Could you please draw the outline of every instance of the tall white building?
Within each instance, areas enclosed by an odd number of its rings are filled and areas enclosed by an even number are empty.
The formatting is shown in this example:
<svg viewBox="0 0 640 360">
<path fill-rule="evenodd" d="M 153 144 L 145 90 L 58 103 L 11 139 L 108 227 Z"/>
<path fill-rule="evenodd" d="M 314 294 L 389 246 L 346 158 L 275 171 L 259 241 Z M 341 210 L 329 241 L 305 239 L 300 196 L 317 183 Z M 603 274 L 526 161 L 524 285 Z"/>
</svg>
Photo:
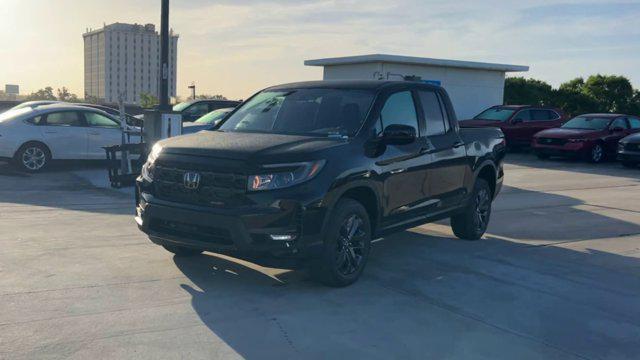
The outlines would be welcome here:
<svg viewBox="0 0 640 360">
<path fill-rule="evenodd" d="M 140 99 L 140 94 L 145 93 L 158 97 L 160 92 L 160 37 L 153 24 L 147 25 L 115 23 L 96 30 L 89 29 L 83 34 L 84 42 L 84 72 L 85 96 L 93 96 L 104 102 L 113 103 L 118 102 L 120 94 L 124 95 L 125 103 L 138 103 Z M 177 48 L 178 36 L 171 31 L 169 55 L 169 96 L 176 96 L 176 82 Z"/>
</svg>

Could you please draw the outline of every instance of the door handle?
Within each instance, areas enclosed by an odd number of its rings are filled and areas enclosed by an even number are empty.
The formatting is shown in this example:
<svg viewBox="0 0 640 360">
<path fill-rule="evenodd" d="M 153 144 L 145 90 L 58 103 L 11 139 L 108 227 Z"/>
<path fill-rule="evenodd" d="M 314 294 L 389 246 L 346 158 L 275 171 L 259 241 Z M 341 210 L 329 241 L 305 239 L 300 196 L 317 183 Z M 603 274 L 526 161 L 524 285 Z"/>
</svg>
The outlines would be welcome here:
<svg viewBox="0 0 640 360">
<path fill-rule="evenodd" d="M 455 142 L 454 141 L 453 148 L 457 148 L 465 145 L 465 143 L 459 140 Z"/>
<path fill-rule="evenodd" d="M 395 169 L 390 171 L 391 174 L 397 174 L 405 172 L 408 169 L 404 168 L 400 168 L 402 169 Z"/>
<path fill-rule="evenodd" d="M 89 132 L 90 135 L 100 135 L 100 133 L 98 132 Z"/>
<path fill-rule="evenodd" d="M 57 131 L 53 131 L 49 130 L 51 131 L 45 131 L 46 134 L 53 134 L 57 133 Z"/>
</svg>

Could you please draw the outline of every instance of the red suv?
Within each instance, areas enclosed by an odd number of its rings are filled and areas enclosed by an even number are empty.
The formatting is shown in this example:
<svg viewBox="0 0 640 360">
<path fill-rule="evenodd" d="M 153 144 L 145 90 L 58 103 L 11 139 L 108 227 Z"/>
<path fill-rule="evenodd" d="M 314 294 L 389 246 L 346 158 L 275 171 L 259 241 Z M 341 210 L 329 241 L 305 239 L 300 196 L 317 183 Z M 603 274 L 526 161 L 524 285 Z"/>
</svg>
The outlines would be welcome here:
<svg viewBox="0 0 640 360">
<path fill-rule="evenodd" d="M 531 142 L 533 135 L 540 131 L 562 125 L 566 119 L 563 113 L 559 110 L 546 107 L 527 106 L 519 105 L 505 105 L 503 106 L 494 106 L 480 113 L 470 120 L 460 121 L 460 127 L 497 127 L 501 129 L 505 135 L 507 145 L 512 147 L 517 146 L 528 146 Z"/>
<path fill-rule="evenodd" d="M 560 127 L 543 131 L 535 135 L 532 146 L 538 157 L 543 159 L 552 156 L 572 156 L 576 157 L 583 156 L 592 162 L 598 163 L 603 161 L 608 157 L 614 158 L 619 140 L 631 134 L 640 132 L 640 117 L 620 114 L 585 114 L 573 118 Z"/>
</svg>

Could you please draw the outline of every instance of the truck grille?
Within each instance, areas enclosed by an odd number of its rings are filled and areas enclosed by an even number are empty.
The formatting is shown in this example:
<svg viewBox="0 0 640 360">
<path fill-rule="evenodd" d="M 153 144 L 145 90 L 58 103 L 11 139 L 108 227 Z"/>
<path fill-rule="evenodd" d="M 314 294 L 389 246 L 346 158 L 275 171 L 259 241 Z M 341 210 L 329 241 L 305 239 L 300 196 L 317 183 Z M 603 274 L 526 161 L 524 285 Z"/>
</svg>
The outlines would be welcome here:
<svg viewBox="0 0 640 360">
<path fill-rule="evenodd" d="M 562 145 L 566 144 L 567 140 L 566 139 L 550 138 L 538 138 L 537 140 L 538 144 L 545 145 Z"/>
<path fill-rule="evenodd" d="M 247 176 L 243 175 L 228 173 L 221 173 L 206 171 L 181 169 L 161 166 L 156 166 L 154 177 L 155 196 L 160 199 L 173 202 L 213 207 L 230 207 L 248 205 L 249 201 L 246 196 Z M 198 186 L 194 189 L 185 187 L 185 181 L 184 177 L 186 172 L 194 172 L 199 174 L 200 178 Z"/>
</svg>

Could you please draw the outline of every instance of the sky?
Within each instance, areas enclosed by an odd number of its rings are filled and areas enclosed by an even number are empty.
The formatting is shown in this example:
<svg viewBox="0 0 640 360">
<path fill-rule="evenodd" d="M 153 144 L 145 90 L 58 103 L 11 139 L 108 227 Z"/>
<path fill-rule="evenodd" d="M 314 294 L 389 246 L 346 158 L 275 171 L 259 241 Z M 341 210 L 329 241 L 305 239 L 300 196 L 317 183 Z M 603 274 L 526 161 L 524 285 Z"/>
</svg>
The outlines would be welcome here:
<svg viewBox="0 0 640 360">
<path fill-rule="evenodd" d="M 178 96 L 187 97 L 190 93 L 187 87 L 194 81 L 199 93 L 224 95 L 231 99 L 242 99 L 267 86 L 289 82 L 322 78 L 322 68 L 303 66 L 305 59 L 378 53 L 526 65 L 532 69 L 523 76 L 544 80 L 555 86 L 573 78 L 597 73 L 626 75 L 636 87 L 640 87 L 640 1 L 470 0 L 447 1 L 437 0 L 171 0 L 171 26 L 180 36 L 178 44 Z M 23 94 L 48 86 L 56 88 L 65 86 L 78 95 L 83 95 L 83 31 L 114 22 L 137 23 L 155 23 L 159 29 L 160 0 L 0 0 L 0 84 L 19 84 Z"/>
</svg>

